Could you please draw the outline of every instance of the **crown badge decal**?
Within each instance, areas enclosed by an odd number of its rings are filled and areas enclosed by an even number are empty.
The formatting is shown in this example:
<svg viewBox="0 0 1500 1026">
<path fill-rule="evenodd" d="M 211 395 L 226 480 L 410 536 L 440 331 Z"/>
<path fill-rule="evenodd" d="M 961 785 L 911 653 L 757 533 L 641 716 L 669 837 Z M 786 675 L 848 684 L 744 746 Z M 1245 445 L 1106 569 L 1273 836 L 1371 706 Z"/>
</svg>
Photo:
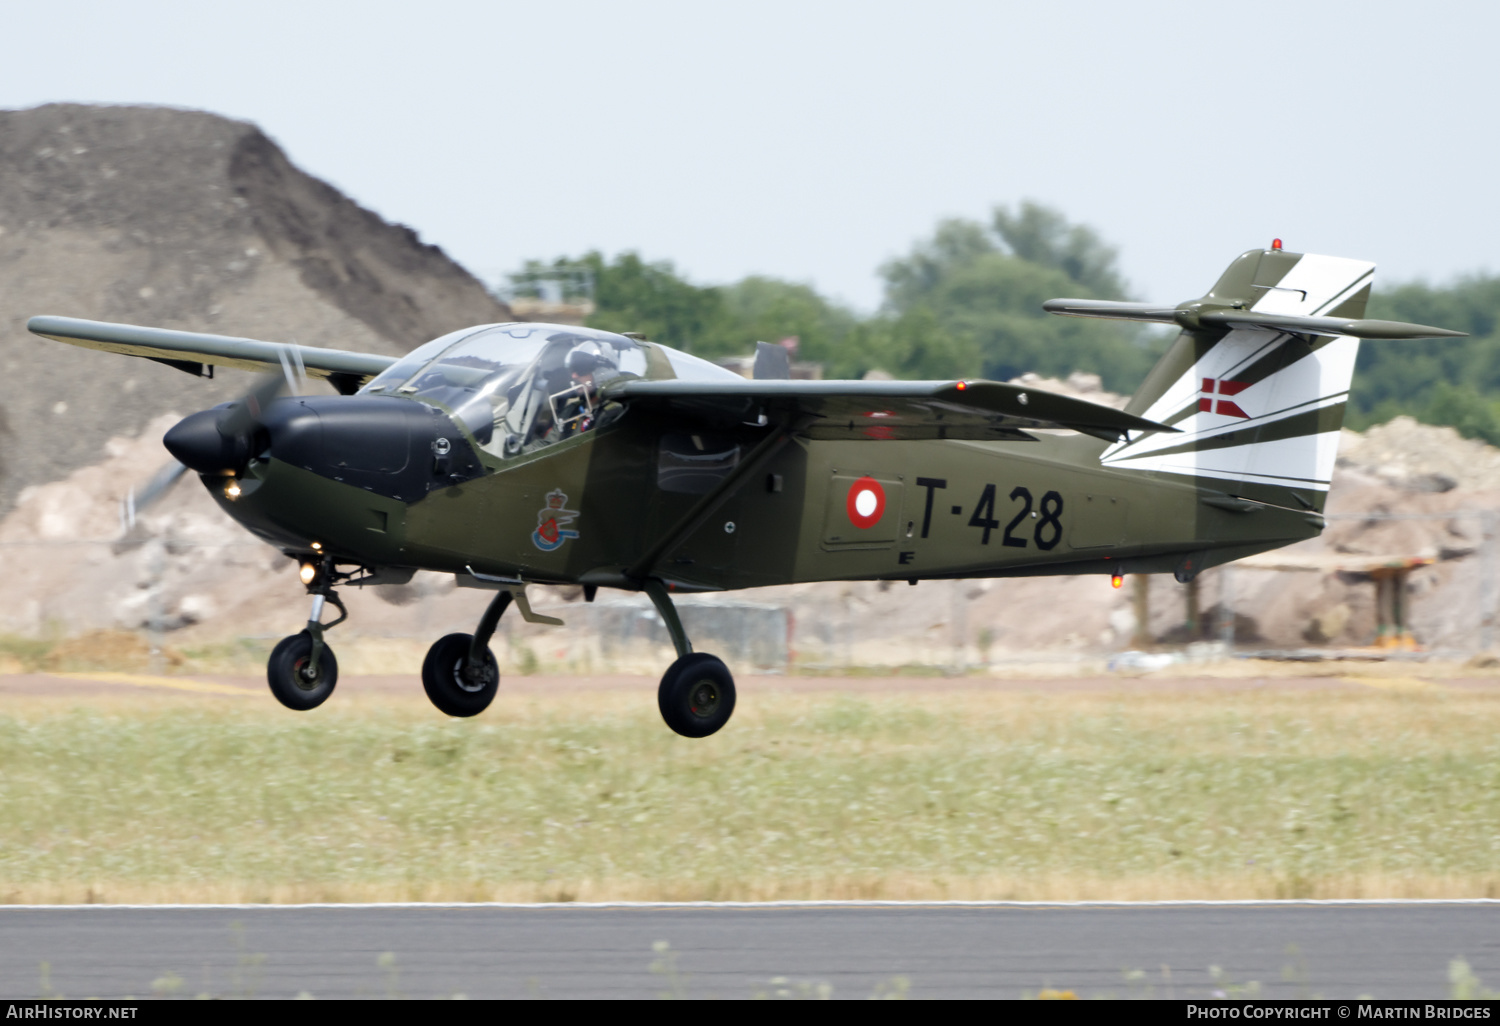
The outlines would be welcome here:
<svg viewBox="0 0 1500 1026">
<path fill-rule="evenodd" d="M 538 523 L 531 535 L 534 546 L 545 553 L 559 549 L 568 539 L 580 537 L 579 531 L 565 528 L 575 520 L 579 514 L 566 508 L 568 496 L 558 488 L 546 494 L 544 508 L 538 511 Z"/>
</svg>

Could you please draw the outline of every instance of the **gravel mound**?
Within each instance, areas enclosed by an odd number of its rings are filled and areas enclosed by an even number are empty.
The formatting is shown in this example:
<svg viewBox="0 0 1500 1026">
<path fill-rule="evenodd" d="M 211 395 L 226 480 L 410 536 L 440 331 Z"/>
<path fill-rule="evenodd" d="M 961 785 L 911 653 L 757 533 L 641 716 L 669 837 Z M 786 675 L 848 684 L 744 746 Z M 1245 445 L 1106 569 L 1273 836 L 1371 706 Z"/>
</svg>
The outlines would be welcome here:
<svg viewBox="0 0 1500 1026">
<path fill-rule="evenodd" d="M 231 371 L 211 382 L 144 360 L 129 360 L 39 339 L 24 330 L 29 316 L 46 313 L 395 354 L 459 326 L 510 319 L 509 313 L 473 276 L 406 227 L 390 224 L 294 166 L 256 126 L 201 112 L 155 107 L 56 105 L 0 113 L 0 364 L 7 386 L 0 408 L 0 513 L 11 508 L 22 488 L 55 480 L 99 460 L 109 437 L 137 435 L 148 421 L 169 409 L 188 413 L 242 393 L 248 377 Z"/>
</svg>

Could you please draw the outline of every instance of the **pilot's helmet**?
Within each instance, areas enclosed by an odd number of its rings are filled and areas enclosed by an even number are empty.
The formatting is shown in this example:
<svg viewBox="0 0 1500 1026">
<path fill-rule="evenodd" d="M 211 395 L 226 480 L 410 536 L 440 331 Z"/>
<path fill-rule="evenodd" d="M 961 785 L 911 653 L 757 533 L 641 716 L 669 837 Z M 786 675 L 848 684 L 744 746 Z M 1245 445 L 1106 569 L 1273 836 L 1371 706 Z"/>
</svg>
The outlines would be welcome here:
<svg viewBox="0 0 1500 1026">
<path fill-rule="evenodd" d="M 590 343 L 575 348 L 569 353 L 566 359 L 566 365 L 569 372 L 575 376 L 593 375 L 601 370 L 612 369 L 612 363 L 598 351 L 597 347 Z"/>
</svg>

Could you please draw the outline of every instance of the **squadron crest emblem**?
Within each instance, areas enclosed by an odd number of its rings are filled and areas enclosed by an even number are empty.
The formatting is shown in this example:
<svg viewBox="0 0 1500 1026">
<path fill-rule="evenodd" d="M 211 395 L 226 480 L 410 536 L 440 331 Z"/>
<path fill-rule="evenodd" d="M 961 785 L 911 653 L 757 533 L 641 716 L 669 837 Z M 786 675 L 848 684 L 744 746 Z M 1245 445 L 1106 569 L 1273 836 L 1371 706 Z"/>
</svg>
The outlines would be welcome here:
<svg viewBox="0 0 1500 1026">
<path fill-rule="evenodd" d="M 542 551 L 549 552 L 557 550 L 569 539 L 579 537 L 579 531 L 565 528 L 579 516 L 577 512 L 565 508 L 569 497 L 559 489 L 555 489 L 546 495 L 547 505 L 538 512 L 538 525 L 531 535 L 534 546 Z"/>
</svg>

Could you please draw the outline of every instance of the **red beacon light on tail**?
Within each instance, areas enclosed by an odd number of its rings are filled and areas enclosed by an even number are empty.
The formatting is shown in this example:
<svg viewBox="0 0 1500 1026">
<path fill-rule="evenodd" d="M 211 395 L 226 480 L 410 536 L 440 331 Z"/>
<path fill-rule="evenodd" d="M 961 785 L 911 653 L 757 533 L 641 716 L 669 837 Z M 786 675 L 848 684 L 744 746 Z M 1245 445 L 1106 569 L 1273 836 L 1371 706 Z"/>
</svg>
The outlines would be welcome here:
<svg viewBox="0 0 1500 1026">
<path fill-rule="evenodd" d="M 1281 251 L 1283 248 L 1283 242 L 1279 237 L 1272 240 L 1271 249 L 1274 251 Z"/>
</svg>

